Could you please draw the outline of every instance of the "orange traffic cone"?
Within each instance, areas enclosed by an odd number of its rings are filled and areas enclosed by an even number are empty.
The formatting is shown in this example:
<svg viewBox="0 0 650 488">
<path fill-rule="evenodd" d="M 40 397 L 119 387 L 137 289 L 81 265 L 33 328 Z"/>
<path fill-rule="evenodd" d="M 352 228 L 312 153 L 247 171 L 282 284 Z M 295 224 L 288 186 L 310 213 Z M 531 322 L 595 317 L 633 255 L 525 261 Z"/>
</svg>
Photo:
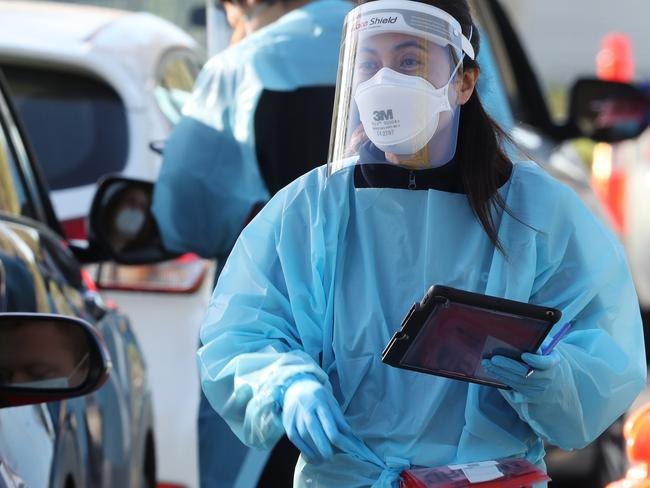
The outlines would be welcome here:
<svg viewBox="0 0 650 488">
<path fill-rule="evenodd" d="M 632 415 L 626 422 L 624 426 L 624 436 L 626 440 L 626 448 L 627 456 L 631 466 L 623 479 L 610 483 L 606 488 L 650 488 L 650 479 L 648 470 L 650 465 L 650 404 L 643 407 Z"/>
<path fill-rule="evenodd" d="M 635 70 L 632 43 L 630 37 L 625 34 L 619 33 L 610 33 L 603 37 L 601 44 L 601 48 L 597 55 L 596 61 L 597 67 L 596 72 L 598 78 L 603 80 L 630 83 L 633 79 Z"/>
<path fill-rule="evenodd" d="M 619 236 L 624 236 L 626 232 L 626 197 L 627 175 L 626 163 L 627 159 L 620 148 L 604 143 L 595 145 L 592 164 L 592 184 L 610 217 L 613 225 Z M 635 69 L 632 42 L 628 35 L 621 33 L 609 33 L 601 39 L 601 46 L 596 58 L 596 74 L 600 80 L 629 83 L 633 81 Z"/>
</svg>

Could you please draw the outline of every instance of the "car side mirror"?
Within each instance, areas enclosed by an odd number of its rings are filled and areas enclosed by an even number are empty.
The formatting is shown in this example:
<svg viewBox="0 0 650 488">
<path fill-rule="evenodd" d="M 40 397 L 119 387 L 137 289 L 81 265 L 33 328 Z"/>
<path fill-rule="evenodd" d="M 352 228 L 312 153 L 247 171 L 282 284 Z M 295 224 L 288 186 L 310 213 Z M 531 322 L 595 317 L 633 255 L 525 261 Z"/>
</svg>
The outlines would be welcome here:
<svg viewBox="0 0 650 488">
<path fill-rule="evenodd" d="M 638 88 L 630 84 L 585 78 L 577 80 L 570 93 L 569 110 L 569 126 L 573 137 L 586 137 L 596 141 L 613 143 L 637 137 L 645 130 L 650 120 L 650 104 L 647 96 Z"/>
<path fill-rule="evenodd" d="M 58 315 L 38 314 L 0 313 L 0 408 L 54 401 L 85 395 L 100 388 L 108 378 L 111 368 L 110 356 L 102 338 L 92 326 L 80 319 Z"/>
<path fill-rule="evenodd" d="M 154 185 L 150 182 L 117 176 L 107 176 L 101 180 L 93 200 L 89 217 L 89 239 L 92 245 L 102 248 L 111 259 L 121 264 L 144 264 L 155 263 L 178 257 L 178 254 L 170 252 L 164 249 L 156 221 L 150 209 Z"/>
</svg>

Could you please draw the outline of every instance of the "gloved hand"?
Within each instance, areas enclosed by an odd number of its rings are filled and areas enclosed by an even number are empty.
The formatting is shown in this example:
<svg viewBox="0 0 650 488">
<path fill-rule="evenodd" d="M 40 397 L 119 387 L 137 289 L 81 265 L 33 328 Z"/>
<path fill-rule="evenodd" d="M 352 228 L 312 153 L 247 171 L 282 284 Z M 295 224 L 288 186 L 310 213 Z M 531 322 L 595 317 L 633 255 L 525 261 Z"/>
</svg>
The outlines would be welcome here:
<svg viewBox="0 0 650 488">
<path fill-rule="evenodd" d="M 318 463 L 330 458 L 334 455 L 334 446 L 344 450 L 349 447 L 350 441 L 346 436 L 351 435 L 351 429 L 345 420 L 341 409 L 333 395 L 317 380 L 313 377 L 306 375 L 295 379 L 287 388 L 284 394 L 282 404 L 282 422 L 288 437 L 295 446 L 299 449 L 309 462 Z"/>
<path fill-rule="evenodd" d="M 490 359 L 484 359 L 481 363 L 489 375 L 511 387 L 529 399 L 534 400 L 543 396 L 554 382 L 559 371 L 558 365 L 560 361 L 560 354 L 555 350 L 544 356 L 530 353 L 522 354 L 522 362 L 503 356 L 495 356 Z M 529 366 L 534 368 L 534 372 L 526 379 Z"/>
</svg>

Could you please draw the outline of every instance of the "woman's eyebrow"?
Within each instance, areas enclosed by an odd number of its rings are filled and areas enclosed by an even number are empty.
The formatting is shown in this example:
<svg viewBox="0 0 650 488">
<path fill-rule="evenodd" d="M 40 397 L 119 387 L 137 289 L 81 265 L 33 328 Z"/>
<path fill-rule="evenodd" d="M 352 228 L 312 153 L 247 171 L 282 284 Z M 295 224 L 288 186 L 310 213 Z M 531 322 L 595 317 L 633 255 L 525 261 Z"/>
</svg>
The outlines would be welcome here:
<svg viewBox="0 0 650 488">
<path fill-rule="evenodd" d="M 422 44 L 417 41 L 413 40 L 409 41 L 406 41 L 399 44 L 392 49 L 395 50 L 399 50 L 410 47 L 414 47 L 419 49 L 421 50 L 425 50 L 425 47 L 421 45 Z"/>
</svg>

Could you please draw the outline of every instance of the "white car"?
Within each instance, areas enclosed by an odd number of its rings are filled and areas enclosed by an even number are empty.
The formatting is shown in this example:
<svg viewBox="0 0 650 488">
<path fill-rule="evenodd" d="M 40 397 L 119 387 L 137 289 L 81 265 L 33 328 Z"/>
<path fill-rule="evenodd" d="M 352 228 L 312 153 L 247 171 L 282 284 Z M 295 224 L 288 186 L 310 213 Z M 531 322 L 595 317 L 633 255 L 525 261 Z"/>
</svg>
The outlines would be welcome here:
<svg viewBox="0 0 650 488">
<path fill-rule="evenodd" d="M 184 98 L 190 93 L 203 59 L 203 52 L 194 40 L 178 27 L 151 14 L 69 4 L 40 2 L 0 1 L 0 65 L 9 83 L 15 104 L 49 186 L 55 211 L 69 238 L 85 239 L 85 222 L 97 180 L 107 173 L 120 173 L 126 176 L 153 181 L 159 172 L 160 156 L 149 146 L 165 139 L 179 117 Z M 89 270 L 105 298 L 113 300 L 132 320 L 133 328 L 146 358 L 153 392 L 159 481 L 175 485 L 192 487 L 197 485 L 196 427 L 199 393 L 198 374 L 195 363 L 199 324 L 209 299 L 213 277 L 209 263 L 192 256 L 154 266 L 125 267 L 103 264 Z"/>
<path fill-rule="evenodd" d="M 52 193 L 56 213 L 69 230 L 74 230 L 69 221 L 87 215 L 97 179 L 105 173 L 121 173 L 135 178 L 154 179 L 158 172 L 161 157 L 149 148 L 149 144 L 166 138 L 173 124 L 177 120 L 184 96 L 190 92 L 202 60 L 202 51 L 189 35 L 174 25 L 154 15 L 94 7 L 56 3 L 11 1 L 0 3 L 0 57 L 18 109 L 29 132 Z M 46 135 L 55 124 L 60 126 L 57 131 Z"/>
</svg>

